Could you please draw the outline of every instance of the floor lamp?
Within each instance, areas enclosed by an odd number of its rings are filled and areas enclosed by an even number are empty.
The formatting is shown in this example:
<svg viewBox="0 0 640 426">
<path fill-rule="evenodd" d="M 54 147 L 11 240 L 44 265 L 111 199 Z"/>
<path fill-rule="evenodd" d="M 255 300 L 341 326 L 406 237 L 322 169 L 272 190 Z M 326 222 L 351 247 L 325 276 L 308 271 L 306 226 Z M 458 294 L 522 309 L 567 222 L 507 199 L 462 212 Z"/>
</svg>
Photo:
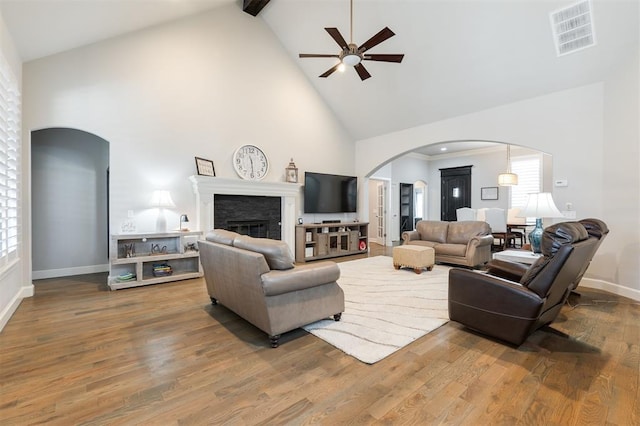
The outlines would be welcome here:
<svg viewBox="0 0 640 426">
<path fill-rule="evenodd" d="M 543 232 L 542 219 L 545 218 L 560 218 L 564 217 L 554 203 L 551 193 L 537 193 L 533 194 L 529 194 L 528 202 L 525 208 L 521 210 L 518 216 L 521 217 L 534 217 L 536 220 L 536 225 L 529 235 L 530 242 L 534 253 L 541 253 L 541 240 Z"/>
<path fill-rule="evenodd" d="M 153 192 L 150 204 L 154 207 L 158 208 L 158 215 L 156 223 L 156 232 L 162 233 L 167 231 L 167 223 L 164 210 L 166 208 L 171 208 L 176 206 L 172 199 L 169 191 L 165 190 L 157 190 Z"/>
</svg>

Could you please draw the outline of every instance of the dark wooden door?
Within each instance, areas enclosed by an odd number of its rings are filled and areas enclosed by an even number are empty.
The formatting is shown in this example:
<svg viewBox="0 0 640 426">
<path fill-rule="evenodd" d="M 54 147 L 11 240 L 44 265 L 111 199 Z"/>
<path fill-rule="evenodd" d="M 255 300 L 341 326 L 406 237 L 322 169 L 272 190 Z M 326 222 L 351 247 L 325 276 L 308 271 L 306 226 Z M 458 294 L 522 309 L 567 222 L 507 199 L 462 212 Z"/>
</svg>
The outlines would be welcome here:
<svg viewBox="0 0 640 426">
<path fill-rule="evenodd" d="M 456 209 L 463 207 L 471 207 L 471 166 L 463 166 L 452 168 L 440 169 L 441 173 L 441 220 L 446 221 L 456 221 Z"/>
<path fill-rule="evenodd" d="M 413 189 L 413 184 L 400 183 L 399 189 L 400 195 L 400 235 L 405 231 L 409 231 L 414 229 L 414 220 Z"/>
</svg>

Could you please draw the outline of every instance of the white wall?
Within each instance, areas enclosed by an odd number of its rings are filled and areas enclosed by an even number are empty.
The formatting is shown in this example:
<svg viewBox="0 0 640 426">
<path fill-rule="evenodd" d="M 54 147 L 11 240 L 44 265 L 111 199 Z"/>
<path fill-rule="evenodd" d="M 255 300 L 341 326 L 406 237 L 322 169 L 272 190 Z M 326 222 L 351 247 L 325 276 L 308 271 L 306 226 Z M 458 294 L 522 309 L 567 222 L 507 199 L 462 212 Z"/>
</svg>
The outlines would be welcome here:
<svg viewBox="0 0 640 426">
<path fill-rule="evenodd" d="M 33 287 L 30 280 L 25 279 L 25 273 L 30 267 L 30 254 L 25 244 L 20 242 L 19 250 L 21 254 L 19 260 L 15 263 L 11 264 L 8 268 L 0 270 L 0 330 L 2 330 L 12 315 L 18 307 L 22 298 L 33 295 Z M 0 12 L 0 51 L 12 70 L 19 86 L 22 87 L 22 65 L 16 49 Z M 22 229 L 23 234 L 26 232 L 24 219 L 20 217 Z M 21 188 L 21 193 L 23 193 L 26 186 L 23 176 L 23 183 Z M 24 193 L 21 207 L 23 212 L 25 208 Z M 23 157 L 23 165 L 28 161 Z"/>
<path fill-rule="evenodd" d="M 284 182 L 284 171 L 292 157 L 302 177 L 307 170 L 354 175 L 354 143 L 261 19 L 254 19 L 231 4 L 206 13 L 24 64 L 25 97 L 24 108 L 25 129 L 34 130 L 50 127 L 69 127 L 92 133 L 110 142 L 110 168 L 111 174 L 110 223 L 112 231 L 117 232 L 128 219 L 127 212 L 133 209 L 136 231 L 145 232 L 155 230 L 155 213 L 148 205 L 153 189 L 169 189 L 177 207 L 167 213 L 167 223 L 178 223 L 179 214 L 184 213 L 195 216 L 195 198 L 187 177 L 195 173 L 194 156 L 212 159 L 218 177 L 237 178 L 230 158 L 239 145 L 249 143 L 259 145 L 270 158 L 270 170 L 264 181 Z"/>
<path fill-rule="evenodd" d="M 38 279 L 108 271 L 107 185 L 107 173 L 109 162 L 109 143 L 93 135 L 72 129 L 53 128 L 32 132 L 31 156 L 32 160 L 32 257 L 33 279 Z"/>
<path fill-rule="evenodd" d="M 211 12 L 77 49 L 25 64 L 25 123 L 30 130 L 46 127 L 69 127 L 91 132 L 111 142 L 111 226 L 117 231 L 130 208 L 137 214 L 137 231 L 152 231 L 154 227 L 153 215 L 147 207 L 153 189 L 169 189 L 177 206 L 172 217 L 167 215 L 168 222 L 175 221 L 180 213 L 194 213 L 194 199 L 187 177 L 195 173 L 194 156 L 213 160 L 217 176 L 235 178 L 231 157 L 236 148 L 248 142 L 260 146 L 272 160 L 266 181 L 283 181 L 285 168 L 293 156 L 301 177 L 309 169 L 330 173 L 353 174 L 353 143 L 333 115 L 284 51 L 264 22 L 238 10 L 234 3 Z"/>
<path fill-rule="evenodd" d="M 638 172 L 640 165 L 638 126 L 638 61 L 637 56 L 625 72 L 621 71 L 610 81 L 559 92 L 463 116 L 356 142 L 356 168 L 358 175 L 366 176 L 389 159 L 418 147 L 444 141 L 469 140 L 486 140 L 512 143 L 551 154 L 553 158 L 553 177 L 567 179 L 570 186 L 561 189 L 553 188 L 554 199 L 559 207 L 571 202 L 579 217 L 597 217 L 605 221 L 611 229 L 609 237 L 605 240 L 586 276 L 611 284 L 608 289 L 615 289 L 629 296 L 640 298 L 640 269 L 638 265 L 640 233 L 640 205 L 638 198 L 640 183 Z"/>
</svg>

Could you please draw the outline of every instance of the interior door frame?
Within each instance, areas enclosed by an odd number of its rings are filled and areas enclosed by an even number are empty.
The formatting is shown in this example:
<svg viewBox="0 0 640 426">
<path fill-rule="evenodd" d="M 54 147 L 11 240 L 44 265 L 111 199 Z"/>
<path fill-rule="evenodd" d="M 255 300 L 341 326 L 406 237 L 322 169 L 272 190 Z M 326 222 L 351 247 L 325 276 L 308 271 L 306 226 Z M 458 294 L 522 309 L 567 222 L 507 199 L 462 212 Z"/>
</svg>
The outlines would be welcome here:
<svg viewBox="0 0 640 426">
<path fill-rule="evenodd" d="M 370 221 L 370 230 L 375 230 L 375 234 L 371 231 L 369 237 L 370 241 L 385 246 L 390 245 L 388 229 L 389 229 L 389 198 L 389 180 L 380 178 L 371 178 L 369 181 L 369 185 L 376 185 L 375 191 L 371 191 L 369 192 L 375 194 L 375 199 L 373 204 L 376 206 L 376 212 L 374 216 Z M 380 189 L 382 189 L 382 200 L 380 200 Z M 382 232 L 379 232 L 380 224 L 382 228 Z M 381 206 L 383 210 L 379 210 Z"/>
<path fill-rule="evenodd" d="M 440 169 L 441 175 L 441 204 L 440 208 L 441 214 L 440 220 L 445 221 L 456 221 L 455 209 L 462 207 L 471 207 L 472 186 L 471 177 L 472 165 Z M 455 187 L 451 188 L 453 193 L 458 188 L 458 194 L 450 194 L 449 190 L 452 183 Z"/>
</svg>

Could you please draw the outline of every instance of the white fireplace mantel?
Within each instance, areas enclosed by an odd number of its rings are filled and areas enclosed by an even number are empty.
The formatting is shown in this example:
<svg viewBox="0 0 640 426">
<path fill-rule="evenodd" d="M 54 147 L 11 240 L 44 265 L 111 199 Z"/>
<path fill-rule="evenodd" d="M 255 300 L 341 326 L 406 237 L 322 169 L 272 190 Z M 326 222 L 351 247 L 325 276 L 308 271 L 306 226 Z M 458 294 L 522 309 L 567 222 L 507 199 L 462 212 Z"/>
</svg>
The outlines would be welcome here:
<svg viewBox="0 0 640 426">
<path fill-rule="evenodd" d="M 287 243 L 292 251 L 295 252 L 295 236 L 296 214 L 301 193 L 302 184 L 278 182 L 248 181 L 244 180 L 194 175 L 189 177 L 196 197 L 197 210 L 196 214 L 197 228 L 205 233 L 209 230 L 214 229 L 214 194 L 260 196 L 274 196 L 281 197 L 281 239 Z"/>
</svg>

